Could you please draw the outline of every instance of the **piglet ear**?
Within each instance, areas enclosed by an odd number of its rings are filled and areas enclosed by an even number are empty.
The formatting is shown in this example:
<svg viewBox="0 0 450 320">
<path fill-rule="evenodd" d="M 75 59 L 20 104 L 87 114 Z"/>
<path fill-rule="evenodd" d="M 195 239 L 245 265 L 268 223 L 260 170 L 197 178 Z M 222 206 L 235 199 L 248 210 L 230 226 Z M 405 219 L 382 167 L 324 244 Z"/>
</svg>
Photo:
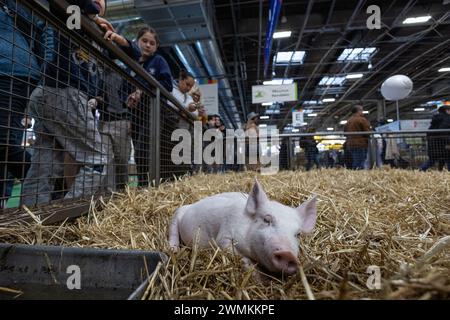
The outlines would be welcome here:
<svg viewBox="0 0 450 320">
<path fill-rule="evenodd" d="M 301 219 L 301 231 L 305 233 L 311 233 L 313 230 L 316 223 L 317 215 L 317 208 L 316 203 L 317 195 L 314 195 L 313 197 L 302 204 L 297 208 L 296 209 Z"/>
<path fill-rule="evenodd" d="M 251 215 L 252 215 L 256 214 L 257 210 L 263 206 L 269 201 L 267 196 L 264 191 L 257 179 L 255 179 L 255 182 L 251 192 L 249 194 L 246 206 L 246 212 Z"/>
</svg>

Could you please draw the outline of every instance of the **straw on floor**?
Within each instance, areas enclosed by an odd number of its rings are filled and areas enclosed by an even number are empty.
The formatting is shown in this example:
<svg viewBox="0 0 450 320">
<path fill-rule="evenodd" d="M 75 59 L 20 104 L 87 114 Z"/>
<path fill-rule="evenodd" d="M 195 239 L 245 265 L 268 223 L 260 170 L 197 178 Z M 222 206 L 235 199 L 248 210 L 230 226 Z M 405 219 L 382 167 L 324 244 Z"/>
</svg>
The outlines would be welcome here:
<svg viewBox="0 0 450 320">
<path fill-rule="evenodd" d="M 168 226 L 176 208 L 220 192 L 239 191 L 248 193 L 254 181 L 255 173 L 231 173 L 223 175 L 202 175 L 187 177 L 153 188 L 143 190 L 129 189 L 123 194 L 114 194 L 113 199 L 105 204 L 102 210 L 92 210 L 88 216 L 56 226 L 42 226 L 37 216 L 35 224 L 0 227 L 0 242 L 88 247 L 156 250 L 165 252 L 170 258 L 154 272 L 143 299 L 355 299 L 368 298 L 403 299 L 449 299 L 450 293 L 450 172 L 423 172 L 387 169 L 370 171 L 324 170 L 307 172 L 281 172 L 275 176 L 257 176 L 270 198 L 290 206 L 297 206 L 313 193 L 318 194 L 318 220 L 314 233 L 301 239 L 300 261 L 302 267 L 297 275 L 285 278 L 270 277 L 262 283 L 256 277 L 257 270 L 243 268 L 239 258 L 214 246 L 207 250 L 185 247 L 175 255 L 170 252 L 168 244 Z M 380 290 L 375 280 L 378 270 L 381 277 Z"/>
</svg>

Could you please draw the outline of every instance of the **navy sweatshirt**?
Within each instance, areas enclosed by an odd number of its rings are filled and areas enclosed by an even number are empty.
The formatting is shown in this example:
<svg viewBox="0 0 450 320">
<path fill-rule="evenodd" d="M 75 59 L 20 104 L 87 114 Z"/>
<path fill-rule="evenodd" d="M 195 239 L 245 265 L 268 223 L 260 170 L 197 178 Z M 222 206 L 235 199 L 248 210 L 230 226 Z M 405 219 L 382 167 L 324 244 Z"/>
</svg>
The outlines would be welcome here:
<svg viewBox="0 0 450 320">
<path fill-rule="evenodd" d="M 78 89 L 92 97 L 96 95 L 99 84 L 99 72 L 97 64 L 89 55 L 86 51 L 81 48 L 62 33 L 57 32 L 54 28 L 49 27 L 44 31 L 45 47 L 45 57 L 43 69 L 44 77 L 42 84 L 46 86 L 64 88 L 69 86 Z M 98 14 L 101 8 L 91 0 L 71 0 L 67 2 L 72 5 L 78 5 L 85 14 Z M 65 23 L 68 16 L 56 8 L 50 0 L 50 11 Z M 82 30 L 74 30 L 70 32 L 76 32 L 83 36 Z"/>
<path fill-rule="evenodd" d="M 156 53 L 150 57 L 143 63 L 140 65 L 150 74 L 165 88 L 170 92 L 171 92 L 173 88 L 171 71 L 167 62 L 161 55 Z M 137 44 L 132 42 L 127 39 L 130 47 L 120 47 L 133 59 L 138 63 L 141 57 L 141 53 L 139 48 Z M 134 77 L 139 81 L 145 85 L 147 83 L 141 78 L 136 76 L 136 75 L 131 69 L 126 70 Z"/>
</svg>

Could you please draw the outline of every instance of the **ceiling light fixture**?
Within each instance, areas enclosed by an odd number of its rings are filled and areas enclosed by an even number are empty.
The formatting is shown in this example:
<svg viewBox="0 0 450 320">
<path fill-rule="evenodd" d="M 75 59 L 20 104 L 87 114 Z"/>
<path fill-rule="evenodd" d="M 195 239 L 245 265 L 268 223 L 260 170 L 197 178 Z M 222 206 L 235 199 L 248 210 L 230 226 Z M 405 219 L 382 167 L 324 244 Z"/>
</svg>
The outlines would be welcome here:
<svg viewBox="0 0 450 320">
<path fill-rule="evenodd" d="M 348 74 L 346 77 L 346 79 L 359 79 L 363 77 L 365 75 L 361 74 Z"/>
<path fill-rule="evenodd" d="M 324 76 L 319 83 L 319 86 L 340 86 L 345 82 L 346 78 L 344 77 L 334 77 Z"/>
<path fill-rule="evenodd" d="M 365 62 L 370 61 L 370 60 L 376 52 L 378 48 L 372 47 L 367 47 L 365 48 L 350 48 L 344 49 L 340 56 L 338 57 L 338 61 L 341 62 Z"/>
<path fill-rule="evenodd" d="M 273 35 L 273 39 L 286 38 L 290 37 L 292 33 L 292 31 L 282 31 L 278 32 L 275 32 Z"/>
<path fill-rule="evenodd" d="M 425 16 L 413 17 L 408 18 L 403 21 L 403 24 L 411 24 L 424 23 L 429 21 L 432 17 L 429 15 Z"/>
<path fill-rule="evenodd" d="M 306 53 L 305 51 L 285 51 L 283 52 L 278 52 L 275 57 L 275 63 L 278 65 L 284 65 L 289 64 L 290 61 L 292 65 L 293 64 L 303 64 Z"/>
<path fill-rule="evenodd" d="M 293 83 L 293 79 L 274 79 L 272 80 L 265 81 L 264 80 L 263 85 L 278 85 L 287 84 L 291 84 Z"/>
</svg>

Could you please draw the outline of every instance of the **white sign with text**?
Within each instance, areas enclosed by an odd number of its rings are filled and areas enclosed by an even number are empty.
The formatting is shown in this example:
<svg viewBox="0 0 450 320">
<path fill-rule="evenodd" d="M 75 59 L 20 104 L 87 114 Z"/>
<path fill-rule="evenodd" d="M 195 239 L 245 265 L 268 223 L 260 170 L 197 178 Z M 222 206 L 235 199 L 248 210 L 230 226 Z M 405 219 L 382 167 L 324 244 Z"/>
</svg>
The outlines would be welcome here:
<svg viewBox="0 0 450 320">
<path fill-rule="evenodd" d="M 293 111 L 292 114 L 292 123 L 293 127 L 298 127 L 303 126 L 304 122 L 304 112 L 302 111 Z"/>
<path fill-rule="evenodd" d="M 200 90 L 202 95 L 202 101 L 206 110 L 207 114 L 219 114 L 218 91 L 218 86 L 217 82 L 212 84 L 205 84 L 199 85 Z"/>
<path fill-rule="evenodd" d="M 252 103 L 256 104 L 259 103 L 282 102 L 293 101 L 297 100 L 297 83 L 293 83 L 288 85 L 260 85 L 252 86 Z"/>
</svg>

